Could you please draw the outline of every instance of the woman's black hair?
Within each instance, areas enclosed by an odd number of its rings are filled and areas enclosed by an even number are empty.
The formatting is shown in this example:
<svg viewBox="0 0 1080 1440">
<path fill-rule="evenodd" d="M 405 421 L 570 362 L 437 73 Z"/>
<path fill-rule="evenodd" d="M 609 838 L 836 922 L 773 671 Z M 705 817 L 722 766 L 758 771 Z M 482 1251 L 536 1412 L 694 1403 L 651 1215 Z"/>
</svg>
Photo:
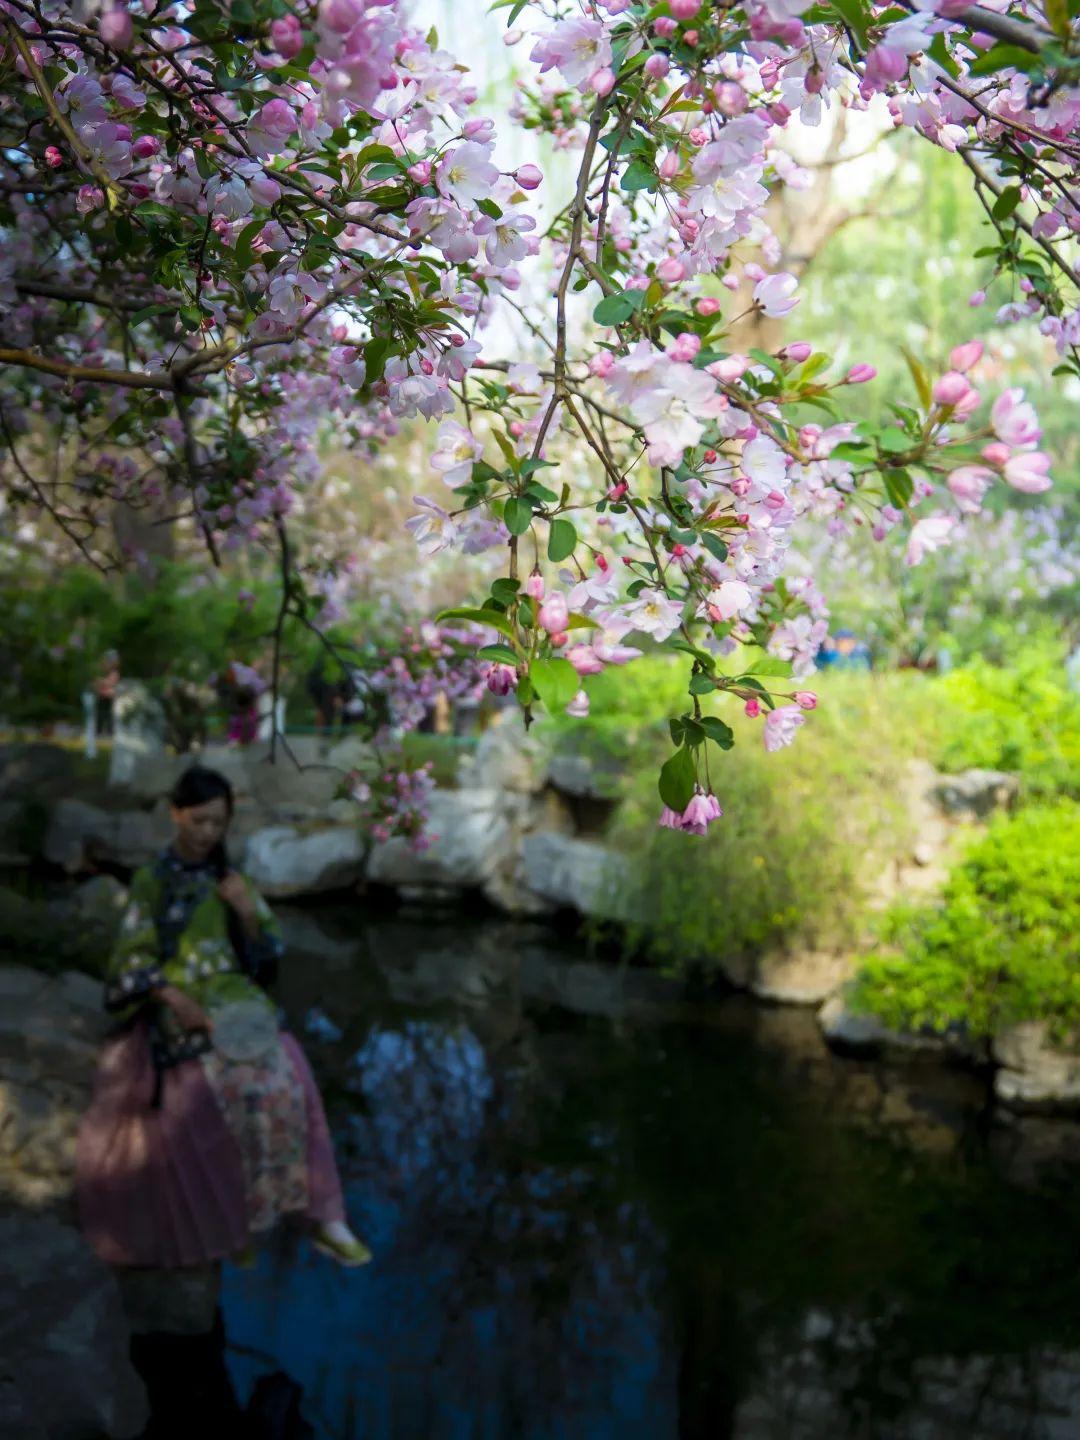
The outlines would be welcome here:
<svg viewBox="0 0 1080 1440">
<path fill-rule="evenodd" d="M 219 772 L 204 766 L 195 765 L 188 768 L 179 778 L 168 797 L 174 808 L 183 810 L 206 804 L 216 799 L 224 799 L 230 818 L 234 808 L 234 793 L 230 782 Z M 226 906 L 229 939 L 239 959 L 244 962 L 247 950 L 242 923 L 231 906 Z M 219 881 L 229 873 L 231 867 L 225 843 L 222 839 L 208 855 L 208 863 Z"/>
<path fill-rule="evenodd" d="M 234 793 L 230 782 L 218 772 L 207 767 L 195 765 L 183 772 L 171 791 L 169 798 L 173 807 L 181 810 L 197 807 L 217 799 L 224 799 L 230 818 L 234 808 Z M 228 873 L 230 866 L 225 844 L 221 840 L 208 857 L 218 879 L 222 879 Z"/>
</svg>

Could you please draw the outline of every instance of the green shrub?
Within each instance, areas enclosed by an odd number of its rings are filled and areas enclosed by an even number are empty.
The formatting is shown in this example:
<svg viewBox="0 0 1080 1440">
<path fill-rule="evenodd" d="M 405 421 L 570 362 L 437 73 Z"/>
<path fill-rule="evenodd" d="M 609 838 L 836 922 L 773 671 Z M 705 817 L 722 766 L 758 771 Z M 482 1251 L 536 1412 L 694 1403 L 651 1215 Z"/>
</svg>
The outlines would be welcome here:
<svg viewBox="0 0 1080 1440">
<path fill-rule="evenodd" d="M 1080 1036 L 1080 806 L 1066 800 L 997 817 L 950 876 L 939 905 L 891 911 L 883 927 L 883 940 L 895 950 L 865 959 L 851 993 L 856 1007 L 877 1015 L 895 1029 L 945 1029 L 960 1025 L 977 1038 L 991 1035 L 1005 1025 L 1027 1019 L 1047 1019 L 1056 1038 L 1063 1040 Z"/>
<path fill-rule="evenodd" d="M 725 756 L 710 747 L 712 785 L 726 812 L 704 840 L 658 829 L 657 766 L 671 750 L 665 719 L 685 708 L 686 665 L 650 657 L 590 681 L 591 713 L 586 725 L 546 721 L 540 730 L 556 745 L 620 762 L 622 802 L 610 823 L 607 841 L 630 859 L 632 887 L 651 922 L 634 937 L 652 959 L 672 967 L 730 965 L 777 947 L 850 945 L 866 933 L 867 897 L 883 866 L 911 845 L 910 824 L 902 790 L 905 763 L 924 745 L 923 731 L 934 713 L 925 696 L 933 682 L 915 673 L 814 677 L 823 700 L 789 750 L 767 755 L 761 744 L 761 721 L 747 720 L 735 702 L 719 702 L 716 709 L 736 729 L 737 746 Z"/>
<path fill-rule="evenodd" d="M 1004 670 L 979 661 L 942 677 L 936 684 L 943 715 L 936 761 L 943 770 L 956 771 L 972 766 L 1018 772 L 1030 797 L 1046 797 L 1059 793 L 1080 798 L 1080 696 L 1068 690 L 1062 657 L 1042 649 Z"/>
</svg>

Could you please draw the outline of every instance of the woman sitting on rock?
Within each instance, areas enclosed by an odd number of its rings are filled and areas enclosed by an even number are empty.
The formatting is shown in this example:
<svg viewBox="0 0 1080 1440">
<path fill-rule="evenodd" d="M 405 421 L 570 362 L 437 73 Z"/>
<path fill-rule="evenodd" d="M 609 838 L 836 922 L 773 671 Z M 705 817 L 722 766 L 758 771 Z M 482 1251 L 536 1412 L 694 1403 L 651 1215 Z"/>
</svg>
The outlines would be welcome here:
<svg viewBox="0 0 1080 1440">
<path fill-rule="evenodd" d="M 182 775 L 171 797 L 175 838 L 155 863 L 136 872 L 106 984 L 106 1007 L 123 1021 L 103 1052 L 91 1105 L 80 1127 L 77 1152 L 78 1196 L 83 1230 L 98 1254 L 113 1266 L 190 1267 L 243 1253 L 282 1216 L 309 1224 L 315 1245 L 345 1265 L 363 1264 L 371 1255 L 345 1224 L 341 1188 L 322 1104 L 304 1054 L 293 1036 L 279 1029 L 275 1007 L 263 989 L 274 979 L 283 947 L 274 914 L 245 877 L 229 867 L 223 842 L 233 809 L 232 787 L 219 773 L 196 766 Z"/>
</svg>

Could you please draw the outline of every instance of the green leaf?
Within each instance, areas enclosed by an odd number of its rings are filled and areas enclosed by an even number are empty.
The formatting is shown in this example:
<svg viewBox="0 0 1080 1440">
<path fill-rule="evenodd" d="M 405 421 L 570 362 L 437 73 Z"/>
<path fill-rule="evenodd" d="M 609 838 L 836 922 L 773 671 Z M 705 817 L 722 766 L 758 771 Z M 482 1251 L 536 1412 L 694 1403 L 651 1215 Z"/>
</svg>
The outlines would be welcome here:
<svg viewBox="0 0 1080 1440">
<path fill-rule="evenodd" d="M 641 305 L 643 298 L 643 291 L 624 291 L 604 297 L 594 308 L 593 318 L 596 323 L 605 326 L 618 325 L 628 320 Z"/>
<path fill-rule="evenodd" d="M 599 622 L 593 618 L 577 613 L 571 612 L 566 627 L 568 631 L 581 628 L 599 628 Z"/>
<path fill-rule="evenodd" d="M 495 220 L 502 218 L 503 212 L 496 202 L 488 198 L 485 198 L 478 201 L 477 208 L 485 215 Z"/>
<path fill-rule="evenodd" d="M 886 491 L 890 500 L 897 509 L 905 509 L 914 494 L 914 483 L 911 476 L 904 468 L 884 470 L 883 475 Z"/>
<path fill-rule="evenodd" d="M 970 66 L 969 73 L 973 76 L 990 75 L 1006 69 L 1016 69 L 1026 73 L 1036 68 L 1042 63 L 1039 55 L 1018 46 L 1007 44 L 996 44 L 979 56 Z"/>
<path fill-rule="evenodd" d="M 477 653 L 478 658 L 516 666 L 518 659 L 516 652 L 506 646 L 494 644 L 481 648 Z"/>
<path fill-rule="evenodd" d="M 920 401 L 928 410 L 932 403 L 932 388 L 930 378 L 923 364 L 906 347 L 900 346 L 901 350 L 916 388 Z"/>
<path fill-rule="evenodd" d="M 491 587 L 491 595 L 496 602 L 504 606 L 509 606 L 516 597 L 521 585 L 518 580 L 505 577 L 495 579 Z"/>
<path fill-rule="evenodd" d="M 500 612 L 484 608 L 464 607 L 455 607 L 440 612 L 436 617 L 436 621 L 440 623 L 446 620 L 458 619 L 491 626 L 510 638 L 516 638 L 513 624 L 509 618 Z"/>
<path fill-rule="evenodd" d="M 882 451 L 890 453 L 899 453 L 909 450 L 912 444 L 911 438 L 897 427 L 888 427 L 878 437 L 878 443 Z"/>
<path fill-rule="evenodd" d="M 745 674 L 759 676 L 775 676 L 790 677 L 792 672 L 790 662 L 771 655 L 764 655 L 746 668 Z"/>
<path fill-rule="evenodd" d="M 707 674 L 695 674 L 690 677 L 689 688 L 689 694 L 697 696 L 708 694 L 717 688 L 717 681 Z"/>
<path fill-rule="evenodd" d="M 733 730 L 718 717 L 710 716 L 703 716 L 698 722 L 708 738 L 718 745 L 723 750 L 730 750 L 735 743 Z"/>
<path fill-rule="evenodd" d="M 726 544 L 714 534 L 706 532 L 701 535 L 701 542 L 712 555 L 721 562 L 727 560 L 729 551 Z"/>
<path fill-rule="evenodd" d="M 547 553 L 550 560 L 557 563 L 569 557 L 576 547 L 578 538 L 575 527 L 569 520 L 558 518 L 552 521 L 550 527 Z"/>
<path fill-rule="evenodd" d="M 857 0 L 830 0 L 830 8 L 838 14 L 846 25 L 853 31 L 861 46 L 865 47 L 867 39 L 867 23 L 869 19 L 869 8 Z"/>
<path fill-rule="evenodd" d="M 684 747 L 676 751 L 665 763 L 661 769 L 658 782 L 659 793 L 664 804 L 677 813 L 682 813 L 692 798 L 696 781 L 696 769 L 691 751 Z"/>
<path fill-rule="evenodd" d="M 548 710 L 553 713 L 565 708 L 574 697 L 581 686 L 581 682 L 577 672 L 567 659 L 560 658 L 534 660 L 530 667 L 530 674 L 534 688 Z"/>
<path fill-rule="evenodd" d="M 363 348 L 365 371 L 365 383 L 369 385 L 381 379 L 391 348 L 391 342 L 387 337 L 377 336 L 369 340 Z"/>
<path fill-rule="evenodd" d="M 635 156 L 620 179 L 620 187 L 625 191 L 633 193 L 641 191 L 655 192 L 658 188 L 658 181 L 654 163 Z"/>
<path fill-rule="evenodd" d="M 991 214 L 995 220 L 1004 221 L 1010 216 L 1020 203 L 1021 197 L 1020 186 L 1009 186 L 999 195 L 992 208 Z"/>
<path fill-rule="evenodd" d="M 527 531 L 532 521 L 533 513 L 531 502 L 519 496 L 511 496 L 505 501 L 503 518 L 508 530 L 514 535 L 520 535 Z"/>
</svg>

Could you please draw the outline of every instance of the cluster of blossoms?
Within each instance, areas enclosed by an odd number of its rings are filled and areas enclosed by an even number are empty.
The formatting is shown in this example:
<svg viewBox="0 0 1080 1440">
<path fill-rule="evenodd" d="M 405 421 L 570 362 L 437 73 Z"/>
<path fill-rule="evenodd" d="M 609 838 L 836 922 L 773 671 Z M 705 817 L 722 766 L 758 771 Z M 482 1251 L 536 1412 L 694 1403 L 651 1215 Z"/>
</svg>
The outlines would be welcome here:
<svg viewBox="0 0 1080 1440">
<path fill-rule="evenodd" d="M 355 771 L 349 773 L 345 785 L 345 793 L 358 807 L 364 829 L 376 843 L 384 843 L 394 838 L 406 839 L 415 852 L 427 850 L 435 837 L 427 831 L 431 795 L 435 787 L 431 762 L 414 768 L 386 769 L 378 768 L 371 774 Z"/>
<path fill-rule="evenodd" d="M 404 625 L 394 649 L 378 647 L 369 663 L 356 673 L 363 695 L 371 701 L 368 729 L 377 741 L 414 730 L 430 717 L 439 698 L 448 706 L 478 704 L 491 663 L 476 658 L 477 639 L 475 629 L 425 622 L 418 626 Z"/>
<path fill-rule="evenodd" d="M 766 210 L 773 189 L 800 179 L 780 140 L 793 118 L 814 126 L 828 106 L 864 108 L 882 95 L 894 119 L 966 164 L 994 231 L 993 268 L 1016 275 L 1023 296 L 1001 318 L 1037 315 L 1068 370 L 1080 374 L 1073 237 L 1078 234 L 1076 23 L 1064 6 L 917 0 L 904 11 L 859 0 L 746 0 L 722 7 L 682 0 L 515 5 L 509 42 L 525 41 L 537 79 L 523 84 L 514 113 L 580 157 L 575 185 L 542 233 L 528 203 L 542 176 L 533 164 L 500 170 L 491 118 L 472 114 L 476 91 L 452 56 L 410 26 L 396 0 L 322 0 L 284 12 L 275 0 L 248 0 L 242 9 L 115 6 L 90 17 L 68 0 L 0 0 L 0 46 L 17 79 L 0 102 L 0 227 L 8 344 L 0 356 L 19 382 L 2 415 L 13 493 L 51 515 L 69 539 L 102 564 L 106 505 L 179 506 L 213 551 L 271 539 L 282 556 L 282 607 L 307 618 L 288 531 L 319 468 L 318 438 L 328 422 L 364 454 L 412 417 L 439 422 L 432 463 L 450 495 L 421 501 L 409 525 L 424 556 L 506 549 L 506 568 L 481 603 L 453 617 L 486 628 L 480 656 L 490 688 L 514 693 L 528 720 L 537 705 L 587 714 L 589 676 L 654 644 L 680 649 L 689 664 L 688 708 L 670 721 L 675 750 L 659 778 L 667 820 L 700 834 L 714 816 L 704 752 L 732 745 L 731 727 L 704 707 L 730 696 L 763 713 L 766 747 L 788 744 L 811 705 L 776 688 L 776 679 L 809 676 L 829 615 L 812 579 L 787 575 L 794 531 L 817 518 L 836 536 L 863 525 L 879 540 L 903 526 L 912 565 L 949 542 L 995 482 L 1032 494 L 1050 484 L 1036 418 L 1019 392 L 984 398 L 976 383 L 981 347 L 962 344 L 940 370 L 912 357 L 913 396 L 884 427 L 844 419 L 846 390 L 875 378 L 868 363 L 831 376 L 829 358 L 796 340 L 773 352 L 737 342 L 740 322 L 791 316 L 800 300 Z M 483 350 L 492 317 L 522 314 L 540 358 L 497 360 Z M 62 435 L 75 461 L 71 485 L 40 485 L 32 465 Z M 406 715 L 422 701 L 406 645 L 383 677 Z"/>
</svg>

